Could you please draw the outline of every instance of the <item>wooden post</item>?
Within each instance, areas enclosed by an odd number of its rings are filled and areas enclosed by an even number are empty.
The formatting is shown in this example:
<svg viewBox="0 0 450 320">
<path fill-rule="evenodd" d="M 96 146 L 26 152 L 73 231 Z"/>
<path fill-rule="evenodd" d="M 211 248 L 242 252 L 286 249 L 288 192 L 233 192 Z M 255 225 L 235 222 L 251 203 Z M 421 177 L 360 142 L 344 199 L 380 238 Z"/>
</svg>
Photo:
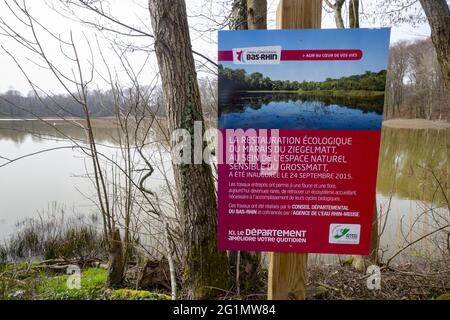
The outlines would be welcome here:
<svg viewBox="0 0 450 320">
<path fill-rule="evenodd" d="M 268 285 L 268 300 L 298 300 L 305 299 L 306 295 L 307 262 L 308 254 L 290 253 L 270 253 L 270 259 Z M 321 28 L 322 0 L 280 0 L 277 11 L 277 18 L 276 25 L 278 29 Z"/>
<path fill-rule="evenodd" d="M 276 19 L 276 29 L 296 29 L 317 28 L 321 28 L 322 6 L 322 0 L 280 0 L 277 10 Z"/>
</svg>

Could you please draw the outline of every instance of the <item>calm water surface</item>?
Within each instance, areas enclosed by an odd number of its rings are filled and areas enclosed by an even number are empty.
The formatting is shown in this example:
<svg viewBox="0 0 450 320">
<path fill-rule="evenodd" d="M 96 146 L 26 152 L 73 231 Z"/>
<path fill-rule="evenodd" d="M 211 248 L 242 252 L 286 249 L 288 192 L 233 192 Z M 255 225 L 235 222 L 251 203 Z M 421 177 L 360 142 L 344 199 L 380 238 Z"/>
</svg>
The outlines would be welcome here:
<svg viewBox="0 0 450 320">
<path fill-rule="evenodd" d="M 287 129 L 315 129 L 338 130 L 379 130 L 381 126 L 382 116 L 383 100 L 378 98 L 357 98 L 304 96 L 294 93 L 248 93 L 231 96 L 219 97 L 219 127 L 232 129 L 241 128 L 251 128 L 268 129 L 272 128 Z"/>
<path fill-rule="evenodd" d="M 434 130 L 428 129 L 420 130 L 383 128 L 377 187 L 377 203 L 383 219 L 387 217 L 381 242 L 387 256 L 409 241 L 429 232 L 439 223 L 439 216 L 450 219 L 443 194 L 439 187 L 439 182 L 448 195 L 449 188 L 448 184 L 450 129 Z M 90 167 L 89 160 L 77 149 L 60 149 L 29 157 L 0 168 L 0 238 L 5 238 L 13 232 L 16 223 L 26 217 L 36 216 L 46 211 L 54 202 L 65 206 L 66 212 L 88 214 L 97 212 L 97 209 L 87 197 L 94 195 L 92 184 L 85 176 L 86 168 Z M 52 136 L 56 133 L 47 126 L 34 121 L 21 122 L 0 121 L 0 157 L 11 159 L 41 150 L 72 145 L 68 141 Z M 114 128 L 96 128 L 95 131 L 100 151 L 117 157 L 117 134 Z M 409 255 L 439 255 L 439 246 L 445 246 L 445 239 L 439 234 L 408 250 Z M 79 128 L 62 124 L 58 127 L 67 135 L 76 139 L 84 140 L 84 133 Z M 162 183 L 162 176 L 156 172 L 151 178 L 150 187 L 158 188 Z M 166 153 L 165 162 L 170 169 L 170 159 Z M 408 232 L 410 225 L 414 225 L 412 231 Z M 0 158 L 0 165 L 6 161 Z M 275 108 L 267 104 L 266 108 Z"/>
</svg>

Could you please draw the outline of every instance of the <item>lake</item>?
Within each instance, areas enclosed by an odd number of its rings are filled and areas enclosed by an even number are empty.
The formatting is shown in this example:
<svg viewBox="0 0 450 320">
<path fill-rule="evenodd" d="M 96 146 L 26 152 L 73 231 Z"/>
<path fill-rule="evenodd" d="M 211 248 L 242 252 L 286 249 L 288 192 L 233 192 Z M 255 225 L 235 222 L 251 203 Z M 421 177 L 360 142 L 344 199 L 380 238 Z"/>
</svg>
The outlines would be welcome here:
<svg viewBox="0 0 450 320">
<path fill-rule="evenodd" d="M 92 200 L 96 195 L 94 187 L 86 172 L 92 173 L 92 166 L 91 159 L 78 148 L 72 148 L 74 144 L 65 137 L 69 137 L 84 147 L 87 147 L 85 132 L 80 128 L 68 123 L 50 121 L 57 129 L 38 121 L 2 121 L 0 123 L 0 241 L 13 232 L 16 223 L 24 218 L 63 212 L 70 215 L 88 216 L 99 213 L 97 206 Z M 110 123 L 100 121 L 94 128 L 98 152 L 102 154 L 104 158 L 109 158 L 122 165 L 123 156 L 119 147 L 119 137 L 118 128 Z M 164 167 L 170 178 L 171 174 L 171 163 L 169 154 L 162 144 L 149 144 L 146 148 L 145 152 L 151 164 L 159 168 Z M 163 175 L 156 168 L 151 177 L 146 180 L 146 187 L 158 191 L 166 185 Z M 38 152 L 44 150 L 51 151 L 39 153 L 1 167 L 7 160 Z M 104 167 L 110 179 L 113 175 L 116 180 L 119 172 L 112 173 L 113 168 L 110 164 Z M 137 169 L 146 168 L 134 151 L 133 157 Z M 150 136 L 154 138 L 151 131 Z"/>
<path fill-rule="evenodd" d="M 338 130 L 379 130 L 381 126 L 383 105 L 383 97 L 353 97 L 317 96 L 294 93 L 286 93 L 268 92 L 266 93 L 242 93 L 219 97 L 219 127 L 232 129 L 243 128 L 250 128 L 269 129 L 273 128 L 284 129 L 315 129 Z"/>
<path fill-rule="evenodd" d="M 448 184 L 450 129 L 397 129 L 384 127 L 382 133 L 377 190 L 377 204 L 380 211 L 382 222 L 380 228 L 384 228 L 381 243 L 386 257 L 397 251 L 399 247 L 431 231 L 442 223 L 442 218 L 449 220 L 449 212 L 445 208 L 445 198 L 439 188 L 438 179 L 448 194 Z M 13 231 L 16 223 L 26 217 L 32 217 L 50 210 L 56 204 L 64 207 L 67 214 L 89 214 L 99 212 L 89 197 L 95 195 L 91 182 L 85 175 L 90 164 L 86 156 L 76 149 L 65 148 L 30 156 L 0 168 L 0 239 L 8 237 Z M 46 149 L 71 146 L 69 142 L 46 125 L 35 121 L 0 121 L 0 157 L 9 159 Z M 94 129 L 99 151 L 120 159 L 117 130 L 109 126 L 99 126 Z M 412 256 L 441 256 L 447 241 L 441 232 L 410 248 L 407 253 Z M 57 128 L 73 139 L 84 140 L 84 133 L 81 129 L 69 124 L 58 123 Z M 156 171 L 149 180 L 149 187 L 162 190 L 163 178 L 160 172 Z M 166 169 L 171 170 L 170 159 L 166 150 L 162 162 Z M 150 159 L 154 147 L 150 146 L 148 152 Z M 6 161 L 0 158 L 0 165 Z"/>
</svg>

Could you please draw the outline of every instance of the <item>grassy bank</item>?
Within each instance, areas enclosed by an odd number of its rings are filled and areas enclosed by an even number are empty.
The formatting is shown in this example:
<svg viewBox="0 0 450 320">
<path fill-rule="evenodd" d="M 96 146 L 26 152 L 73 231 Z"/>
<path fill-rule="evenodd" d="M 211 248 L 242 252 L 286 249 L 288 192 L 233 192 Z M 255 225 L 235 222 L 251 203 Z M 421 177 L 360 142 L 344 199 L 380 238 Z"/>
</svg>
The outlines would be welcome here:
<svg viewBox="0 0 450 320">
<path fill-rule="evenodd" d="M 372 290 L 367 287 L 367 279 L 362 272 L 345 263 L 337 265 L 318 265 L 312 264 L 308 268 L 307 300 L 356 300 L 365 299 L 396 300 L 401 299 L 424 300 L 450 300 L 450 276 L 447 270 L 449 264 L 430 266 L 405 264 L 393 267 L 381 269 L 381 290 Z M 44 262 L 32 262 L 30 263 L 18 263 L 0 264 L 0 300 L 170 300 L 169 295 L 142 290 L 134 290 L 131 286 L 119 289 L 107 289 L 106 284 L 106 269 L 91 267 L 82 270 L 79 288 L 70 289 L 69 276 L 62 270 L 53 270 Z M 227 292 L 219 299 L 243 300 L 266 299 L 267 287 L 263 286 L 248 294 L 235 295 L 233 291 Z M 267 283 L 267 276 L 265 272 L 262 281 Z"/>
<path fill-rule="evenodd" d="M 65 216 L 63 208 L 55 204 L 49 212 L 38 217 L 25 219 L 17 223 L 16 230 L 0 244 L 0 300 L 99 300 L 157 300 L 170 298 L 165 294 L 171 291 L 161 273 L 166 274 L 167 261 L 161 261 L 143 269 L 142 263 L 146 257 L 136 255 L 131 248 L 123 283 L 120 288 L 107 288 L 107 275 L 106 264 L 108 259 L 106 243 L 97 216 Z M 78 271 L 78 276 L 69 276 L 74 274 L 74 270 Z M 132 290 L 138 288 L 143 290 Z"/>
<path fill-rule="evenodd" d="M 171 298 L 167 295 L 141 290 L 136 290 L 125 288 L 114 290 L 106 288 L 106 270 L 101 268 L 87 268 L 82 271 L 80 276 L 79 287 L 76 282 L 71 280 L 68 275 L 63 272 L 54 270 L 49 266 L 44 263 L 38 262 L 32 262 L 30 263 L 12 263 L 0 265 L 0 300 L 167 300 Z"/>
</svg>

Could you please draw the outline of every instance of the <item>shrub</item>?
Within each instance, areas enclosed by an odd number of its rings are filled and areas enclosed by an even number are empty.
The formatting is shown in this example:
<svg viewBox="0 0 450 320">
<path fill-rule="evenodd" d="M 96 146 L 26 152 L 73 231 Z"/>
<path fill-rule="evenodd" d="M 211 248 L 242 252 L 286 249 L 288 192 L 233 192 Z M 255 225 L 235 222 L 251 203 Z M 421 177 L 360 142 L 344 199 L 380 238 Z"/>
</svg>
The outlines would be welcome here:
<svg viewBox="0 0 450 320">
<path fill-rule="evenodd" d="M 86 221 L 86 217 L 65 217 L 64 212 L 61 208 L 61 212 L 56 212 L 35 218 L 28 218 L 18 223 L 16 232 L 12 235 L 4 246 L 0 246 L 0 262 L 8 259 L 17 260 L 40 258 L 47 259 L 55 259 L 63 257 L 67 259 L 74 259 L 81 262 L 93 259 L 106 259 L 105 241 L 102 233 L 95 228 L 95 222 L 92 217 L 90 221 Z"/>
</svg>

